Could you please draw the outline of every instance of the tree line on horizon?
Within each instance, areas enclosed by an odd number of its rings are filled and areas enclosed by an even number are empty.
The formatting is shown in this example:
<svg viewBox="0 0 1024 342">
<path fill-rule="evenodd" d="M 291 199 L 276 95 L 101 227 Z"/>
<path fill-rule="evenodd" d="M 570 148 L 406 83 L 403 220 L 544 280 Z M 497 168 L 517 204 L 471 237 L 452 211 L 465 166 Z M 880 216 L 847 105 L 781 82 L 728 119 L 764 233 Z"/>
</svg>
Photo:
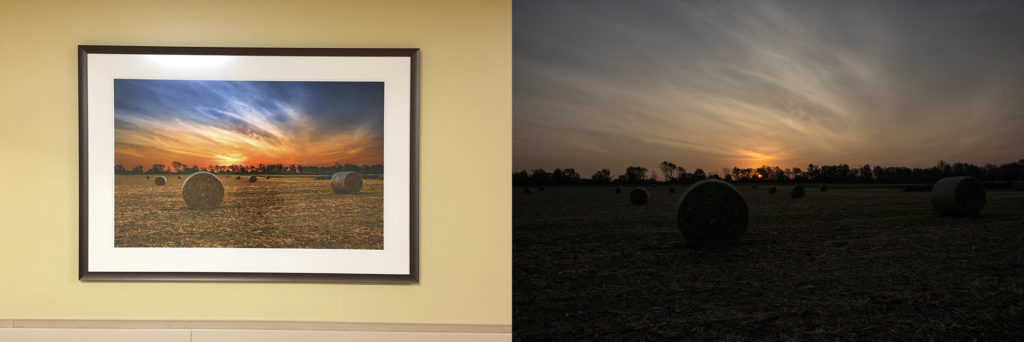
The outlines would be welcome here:
<svg viewBox="0 0 1024 342">
<path fill-rule="evenodd" d="M 541 169 L 513 171 L 513 186 L 567 184 L 642 184 L 665 183 L 690 183 L 709 178 L 714 178 L 736 183 L 777 182 L 818 183 L 867 183 L 916 184 L 933 183 L 942 178 L 958 176 L 972 176 L 984 181 L 1005 181 L 1024 180 L 1024 158 L 1018 161 L 1000 165 L 988 164 L 981 166 L 960 162 L 951 164 L 945 161 L 939 161 L 936 165 L 929 168 L 889 167 L 865 165 L 861 167 L 851 167 L 847 164 L 827 165 L 809 164 L 805 170 L 797 167 L 783 169 L 778 166 L 762 166 L 758 168 L 724 168 L 719 171 L 709 172 L 699 168 L 690 173 L 686 169 L 668 161 L 660 163 L 658 169 L 661 174 L 660 181 L 657 174 L 642 166 L 628 166 L 624 173 L 614 177 L 609 169 L 598 170 L 588 178 L 584 178 L 572 168 L 556 169 L 551 172 Z"/>
<path fill-rule="evenodd" d="M 292 164 L 288 165 L 280 164 L 236 165 L 225 166 L 221 165 L 210 165 L 206 167 L 200 167 L 196 165 L 189 167 L 183 163 L 174 160 L 169 168 L 164 164 L 154 164 L 148 169 L 141 165 L 137 165 L 131 169 L 127 169 L 121 165 L 115 165 L 114 170 L 115 174 L 188 174 L 203 171 L 219 174 L 225 173 L 236 174 L 308 174 L 313 175 L 332 174 L 338 172 L 353 171 L 362 174 L 384 174 L 383 164 L 369 165 L 342 164 L 336 163 L 330 166 L 311 166 Z"/>
</svg>

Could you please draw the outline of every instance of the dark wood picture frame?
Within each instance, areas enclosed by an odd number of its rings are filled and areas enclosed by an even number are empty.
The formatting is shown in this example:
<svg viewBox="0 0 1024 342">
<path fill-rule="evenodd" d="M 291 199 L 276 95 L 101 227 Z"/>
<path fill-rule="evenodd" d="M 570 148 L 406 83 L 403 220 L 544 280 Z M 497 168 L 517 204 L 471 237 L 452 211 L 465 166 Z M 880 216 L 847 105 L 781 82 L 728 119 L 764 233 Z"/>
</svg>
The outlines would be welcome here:
<svg viewBox="0 0 1024 342">
<path fill-rule="evenodd" d="M 221 282 L 225 281 L 270 282 L 346 282 L 369 283 L 419 283 L 419 217 L 418 213 L 419 171 L 419 88 L 420 49 L 412 48 L 405 49 L 391 48 L 273 48 L 251 47 L 183 47 L 78 45 L 79 128 L 79 279 L 83 281 L 206 281 Z M 89 219 L 90 210 L 89 195 L 89 166 L 90 160 L 89 131 L 90 124 L 89 105 L 89 57 L 94 54 L 186 55 L 268 56 L 297 57 L 317 56 L 324 57 L 409 57 L 409 81 L 410 85 L 409 138 L 409 222 L 408 231 L 409 243 L 408 274 L 396 274 L 306 273 L 188 272 L 118 272 L 90 270 Z"/>
</svg>

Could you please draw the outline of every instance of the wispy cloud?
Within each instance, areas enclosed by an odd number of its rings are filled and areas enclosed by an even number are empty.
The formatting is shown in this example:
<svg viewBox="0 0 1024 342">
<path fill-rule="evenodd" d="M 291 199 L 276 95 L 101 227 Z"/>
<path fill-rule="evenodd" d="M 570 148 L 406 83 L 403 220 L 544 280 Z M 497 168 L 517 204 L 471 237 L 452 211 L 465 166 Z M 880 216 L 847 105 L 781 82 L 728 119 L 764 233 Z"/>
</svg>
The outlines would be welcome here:
<svg viewBox="0 0 1024 342">
<path fill-rule="evenodd" d="M 189 165 L 282 164 L 327 165 L 336 163 L 371 164 L 381 163 L 383 158 L 383 84 L 378 82 L 279 82 L 245 81 L 119 80 L 115 80 L 115 162 L 127 167 L 179 161 Z"/>
<path fill-rule="evenodd" d="M 1024 33 L 1024 2 L 965 2 L 918 4 L 903 2 L 776 1 L 656 1 L 634 2 L 604 1 L 517 1 L 514 5 L 514 165 L 515 169 L 575 167 L 586 173 L 605 166 L 623 170 L 627 165 L 653 166 L 665 159 L 692 169 L 779 164 L 785 167 L 838 162 L 928 166 L 940 159 L 980 163 L 1013 161 L 1024 157 L 1024 96 Z"/>
</svg>

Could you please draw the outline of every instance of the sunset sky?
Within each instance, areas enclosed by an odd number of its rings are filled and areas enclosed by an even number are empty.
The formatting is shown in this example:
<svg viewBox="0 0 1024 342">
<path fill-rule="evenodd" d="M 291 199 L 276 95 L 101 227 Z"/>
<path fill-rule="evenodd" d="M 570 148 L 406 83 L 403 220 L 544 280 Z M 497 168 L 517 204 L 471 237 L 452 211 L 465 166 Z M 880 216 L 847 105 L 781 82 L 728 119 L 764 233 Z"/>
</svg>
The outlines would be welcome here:
<svg viewBox="0 0 1024 342">
<path fill-rule="evenodd" d="M 940 160 L 1000 164 L 1024 159 L 1024 1 L 959 1 L 514 1 L 514 69 L 513 165 L 515 170 L 573 168 L 586 177 L 602 167 L 620 175 L 629 164 L 643 166 L 654 171 L 662 160 L 671 161 L 691 172 L 698 167 L 710 172 L 733 166 L 756 167 L 763 164 L 805 168 L 808 163 L 928 167 Z"/>
<path fill-rule="evenodd" d="M 348 164 L 379 164 L 383 162 L 383 125 L 384 87 L 382 82 L 296 82 L 152 80 L 116 79 L 115 84 L 115 163 L 128 169 L 141 164 L 146 168 L 158 163 L 170 166 L 174 160 L 189 166 L 283 164 L 319 165 Z"/>
</svg>

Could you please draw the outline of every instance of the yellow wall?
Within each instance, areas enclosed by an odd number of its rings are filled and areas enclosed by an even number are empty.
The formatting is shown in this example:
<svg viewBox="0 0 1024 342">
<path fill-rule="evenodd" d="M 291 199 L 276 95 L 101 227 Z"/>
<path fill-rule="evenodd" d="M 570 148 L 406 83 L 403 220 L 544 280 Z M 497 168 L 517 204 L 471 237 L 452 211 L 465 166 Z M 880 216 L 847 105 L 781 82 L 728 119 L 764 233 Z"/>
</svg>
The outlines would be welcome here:
<svg viewBox="0 0 1024 342">
<path fill-rule="evenodd" d="M 435 323 L 511 324 L 511 196 L 508 172 L 511 168 L 511 1 L 14 1 L 0 0 L 0 318 L 228 319 Z M 78 200 L 77 73 L 76 45 L 110 45 L 321 47 L 414 47 L 422 49 L 421 158 L 421 284 L 415 285 L 236 283 L 78 282 L 77 278 Z"/>
</svg>

